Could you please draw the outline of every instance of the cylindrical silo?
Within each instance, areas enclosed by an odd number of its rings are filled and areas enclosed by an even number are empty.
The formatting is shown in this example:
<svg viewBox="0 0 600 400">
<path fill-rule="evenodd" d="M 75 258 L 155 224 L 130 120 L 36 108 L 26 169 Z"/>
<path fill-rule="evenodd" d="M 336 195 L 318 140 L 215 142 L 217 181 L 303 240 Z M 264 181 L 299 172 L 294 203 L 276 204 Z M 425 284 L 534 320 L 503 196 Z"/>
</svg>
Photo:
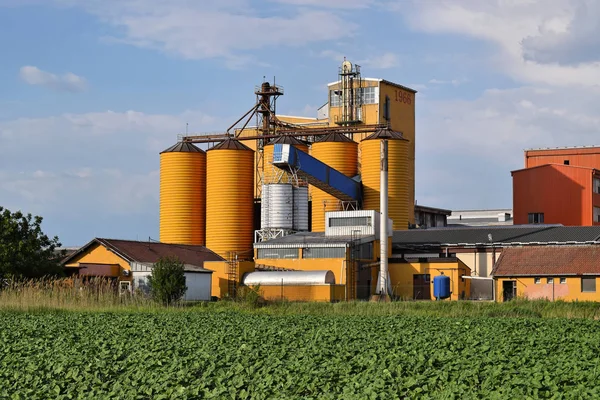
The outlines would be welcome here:
<svg viewBox="0 0 600 400">
<path fill-rule="evenodd" d="M 358 144 L 343 134 L 333 133 L 323 137 L 312 145 L 311 150 L 311 155 L 326 164 L 347 176 L 352 177 L 358 174 Z M 313 186 L 311 190 L 312 206 L 312 232 L 321 232 L 325 231 L 325 212 L 332 211 L 340 211 L 339 200 L 336 198 Z"/>
<path fill-rule="evenodd" d="M 263 150 L 263 177 L 262 184 L 277 183 L 293 183 L 289 178 L 289 174 L 283 171 L 278 169 L 272 165 L 273 159 L 274 144 L 289 144 L 302 151 L 308 153 L 308 145 L 292 136 L 283 135 L 276 138 L 272 141 L 268 143 L 265 143 Z"/>
<path fill-rule="evenodd" d="M 362 140 L 360 144 L 361 164 L 361 176 L 363 187 L 363 209 L 380 211 L 380 168 L 381 140 L 388 139 L 388 205 L 389 217 L 393 220 L 393 230 L 403 230 L 408 229 L 410 204 L 409 171 L 409 141 L 403 138 L 402 134 L 385 129 L 382 129 Z"/>
<path fill-rule="evenodd" d="M 235 139 L 228 139 L 207 151 L 207 175 L 206 238 L 206 246 L 210 249 L 223 257 L 227 258 L 230 252 L 235 252 L 239 258 L 248 258 L 252 256 L 253 238 L 253 196 L 254 188 L 253 179 L 254 151 Z"/>
<path fill-rule="evenodd" d="M 264 217 L 261 215 L 262 229 L 282 229 L 291 230 L 293 227 L 293 214 L 294 208 L 293 185 L 285 183 L 271 184 L 263 185 L 263 189 L 261 203 L 261 214 L 265 213 Z"/>
<path fill-rule="evenodd" d="M 160 241 L 166 243 L 172 243 L 194 245 L 205 245 L 205 240 L 206 170 L 207 154 L 192 143 L 180 142 L 160 153 Z"/>
</svg>

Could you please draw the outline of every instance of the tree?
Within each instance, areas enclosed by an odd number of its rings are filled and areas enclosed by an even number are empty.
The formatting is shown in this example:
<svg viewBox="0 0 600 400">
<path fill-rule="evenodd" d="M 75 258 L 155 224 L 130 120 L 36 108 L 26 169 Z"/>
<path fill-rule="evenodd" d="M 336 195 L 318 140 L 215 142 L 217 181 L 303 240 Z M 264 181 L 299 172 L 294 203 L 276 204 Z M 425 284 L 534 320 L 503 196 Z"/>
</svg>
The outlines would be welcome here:
<svg viewBox="0 0 600 400">
<path fill-rule="evenodd" d="M 11 276 L 19 278 L 34 278 L 51 275 L 63 275 L 61 265 L 55 249 L 61 246 L 58 237 L 50 238 L 42 232 L 41 225 L 43 218 L 39 216 L 34 217 L 30 214 L 25 215 L 19 211 L 13 213 L 0 206 L 0 279 Z"/>
<path fill-rule="evenodd" d="M 163 257 L 153 266 L 151 275 L 149 278 L 149 283 L 151 295 L 154 300 L 165 305 L 169 305 L 180 300 L 184 296 L 187 289 L 184 268 L 184 264 L 175 257 Z"/>
</svg>

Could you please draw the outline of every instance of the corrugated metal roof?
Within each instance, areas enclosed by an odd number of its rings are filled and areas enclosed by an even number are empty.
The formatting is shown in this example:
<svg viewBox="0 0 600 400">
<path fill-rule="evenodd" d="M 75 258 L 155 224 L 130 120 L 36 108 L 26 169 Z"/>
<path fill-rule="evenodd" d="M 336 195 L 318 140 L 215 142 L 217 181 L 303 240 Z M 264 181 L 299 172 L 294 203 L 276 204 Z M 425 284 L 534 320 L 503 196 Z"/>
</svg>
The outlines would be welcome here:
<svg viewBox="0 0 600 400">
<path fill-rule="evenodd" d="M 344 142 L 357 143 L 348 137 L 340 133 L 334 132 L 336 133 L 331 133 L 324 136 L 318 139 L 315 143 L 326 142 Z"/>
<path fill-rule="evenodd" d="M 584 245 L 582 246 L 534 246 L 506 248 L 502 252 L 492 273 L 493 276 L 537 276 L 550 275 L 554 276 L 567 275 L 582 275 L 587 274 L 600 275 L 600 246 L 594 245 Z"/>
<path fill-rule="evenodd" d="M 493 226 L 458 228 L 445 228 L 419 229 L 394 232 L 393 241 L 394 246 L 399 247 L 406 245 L 439 245 L 444 246 L 486 244 L 506 245 L 524 243 L 564 243 L 575 242 L 579 243 L 600 241 L 600 226 L 580 227 L 567 227 L 559 225 L 510 225 L 508 226 Z M 492 234 L 492 241 L 487 237 Z"/>
<path fill-rule="evenodd" d="M 193 152 L 204 153 L 204 151 L 193 144 L 192 143 L 184 142 L 179 142 L 174 145 L 166 149 L 159 154 L 173 152 Z"/>
<path fill-rule="evenodd" d="M 370 140 L 384 139 L 393 140 L 407 140 L 401 132 L 392 131 L 391 129 L 387 128 L 379 129 L 372 134 L 363 139 L 363 141 Z"/>
<path fill-rule="evenodd" d="M 226 140 L 211 148 L 206 151 L 219 150 L 245 150 L 254 151 L 242 143 L 238 140 L 234 139 L 226 139 Z"/>
</svg>

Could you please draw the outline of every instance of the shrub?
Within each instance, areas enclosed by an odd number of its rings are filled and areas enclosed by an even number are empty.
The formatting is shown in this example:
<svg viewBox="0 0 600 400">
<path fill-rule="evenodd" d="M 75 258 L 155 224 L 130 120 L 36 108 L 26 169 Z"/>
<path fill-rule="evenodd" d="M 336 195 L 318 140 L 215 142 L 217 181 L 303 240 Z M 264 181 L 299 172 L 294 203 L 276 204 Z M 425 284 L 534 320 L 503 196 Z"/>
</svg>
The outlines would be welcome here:
<svg viewBox="0 0 600 400">
<path fill-rule="evenodd" d="M 153 299 L 158 302 L 164 305 L 170 305 L 181 300 L 187 291 L 186 280 L 184 270 L 184 264 L 175 257 L 164 257 L 154 264 L 151 275 L 149 279 L 150 292 Z"/>
</svg>

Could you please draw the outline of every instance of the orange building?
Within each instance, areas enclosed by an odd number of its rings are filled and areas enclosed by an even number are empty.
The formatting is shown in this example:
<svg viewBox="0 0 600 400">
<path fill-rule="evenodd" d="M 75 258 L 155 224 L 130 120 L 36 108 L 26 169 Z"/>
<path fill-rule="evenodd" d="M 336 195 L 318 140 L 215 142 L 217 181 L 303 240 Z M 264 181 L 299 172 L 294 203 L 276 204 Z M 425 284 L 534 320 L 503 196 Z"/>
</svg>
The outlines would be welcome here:
<svg viewBox="0 0 600 400">
<path fill-rule="evenodd" d="M 585 226 L 600 225 L 600 147 L 525 150 L 525 169 L 510 172 L 513 179 L 513 204 L 514 224 L 560 224 L 570 226 Z"/>
<path fill-rule="evenodd" d="M 513 183 L 513 202 L 514 224 L 521 224 L 536 223 L 543 224 L 560 224 L 568 226 L 584 226 L 599 225 L 600 219 L 600 171 L 592 168 L 558 164 L 547 164 L 539 166 L 520 170 L 512 171 Z"/>
<path fill-rule="evenodd" d="M 544 149 L 534 149 L 525 151 L 525 169 L 548 164 L 558 164 L 585 167 L 600 169 L 600 147 L 564 147 L 566 148 Z"/>
</svg>

